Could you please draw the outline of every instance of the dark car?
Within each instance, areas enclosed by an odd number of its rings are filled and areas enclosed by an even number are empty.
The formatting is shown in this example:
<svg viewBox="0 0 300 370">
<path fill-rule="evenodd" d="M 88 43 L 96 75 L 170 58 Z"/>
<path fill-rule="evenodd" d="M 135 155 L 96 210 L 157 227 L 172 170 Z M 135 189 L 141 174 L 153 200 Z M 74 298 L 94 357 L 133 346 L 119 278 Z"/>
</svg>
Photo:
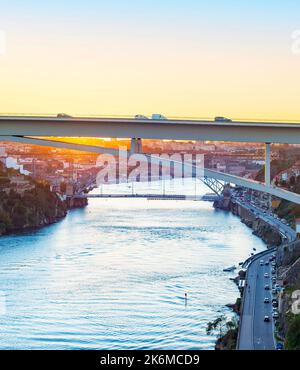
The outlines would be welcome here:
<svg viewBox="0 0 300 370">
<path fill-rule="evenodd" d="M 232 120 L 228 118 L 219 116 L 220 117 L 215 117 L 215 122 L 232 122 Z"/>
<path fill-rule="evenodd" d="M 276 348 L 276 350 L 283 350 L 284 348 L 284 347 L 283 343 L 277 343 Z"/>
<path fill-rule="evenodd" d="M 58 115 L 57 113 L 57 118 L 64 119 L 68 118 L 72 118 L 73 117 L 69 115 L 64 113 L 59 113 Z"/>
</svg>

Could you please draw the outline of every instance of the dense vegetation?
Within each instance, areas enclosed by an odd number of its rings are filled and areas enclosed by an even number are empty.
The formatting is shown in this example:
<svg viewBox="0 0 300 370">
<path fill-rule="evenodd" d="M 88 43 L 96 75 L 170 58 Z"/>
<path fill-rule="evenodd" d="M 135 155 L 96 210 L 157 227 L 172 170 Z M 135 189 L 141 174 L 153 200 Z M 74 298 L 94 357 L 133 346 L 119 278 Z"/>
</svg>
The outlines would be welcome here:
<svg viewBox="0 0 300 370">
<path fill-rule="evenodd" d="M 284 218 L 293 225 L 295 224 L 295 220 L 296 218 L 300 218 L 300 205 L 286 201 L 287 200 L 282 200 L 280 204 L 280 205 L 276 211 L 276 212 L 280 218 Z"/>
<path fill-rule="evenodd" d="M 282 159 L 284 160 L 273 160 L 271 163 L 271 179 L 273 179 L 281 172 L 291 167 L 295 162 L 293 159 L 286 160 Z M 263 182 L 265 178 L 265 168 L 263 167 L 257 174 L 255 179 L 258 181 Z"/>
<path fill-rule="evenodd" d="M 293 315 L 293 316 L 289 321 L 289 327 L 286 336 L 285 348 L 288 350 L 300 350 L 300 315 Z"/>
<path fill-rule="evenodd" d="M 235 350 L 236 348 L 238 333 L 238 328 L 239 324 L 237 318 L 235 317 L 228 321 L 225 315 L 218 316 L 214 321 L 208 323 L 207 326 L 206 331 L 208 335 L 216 335 L 217 339 L 215 347 L 216 350 Z"/>
<path fill-rule="evenodd" d="M 292 224 L 295 224 L 295 219 L 300 218 L 300 205 L 284 200 L 282 200 L 276 212 L 280 218 L 284 218 L 289 222 Z M 283 185 L 289 190 L 298 194 L 300 194 L 300 176 L 295 177 L 293 175 L 289 180 L 289 181 L 284 184 L 280 184 Z"/>
<path fill-rule="evenodd" d="M 295 204 L 290 202 L 286 200 L 282 200 L 276 212 L 280 218 L 284 218 L 293 225 L 296 218 L 300 218 L 300 205 Z M 295 159 L 293 158 L 287 160 L 287 159 L 280 161 L 276 160 L 272 161 L 271 166 L 271 179 L 275 178 L 279 173 L 291 167 L 295 163 Z M 276 181 L 275 184 L 277 186 L 279 185 L 295 193 L 300 194 L 300 176 L 296 177 L 292 175 L 289 181 Z M 264 181 L 264 168 L 259 171 L 257 175 L 256 180 L 260 181 Z"/>
<path fill-rule="evenodd" d="M 41 226 L 52 223 L 66 215 L 66 206 L 58 197 L 58 196 L 50 191 L 49 185 L 35 182 L 33 179 L 28 178 L 31 184 L 34 184 L 34 189 L 25 191 L 23 195 L 18 194 L 12 186 L 8 194 L 4 191 L 1 190 L 1 185 L 10 188 L 10 177 L 20 175 L 17 171 L 5 168 L 1 163 L 0 165 L 0 235 L 22 229 Z"/>
</svg>

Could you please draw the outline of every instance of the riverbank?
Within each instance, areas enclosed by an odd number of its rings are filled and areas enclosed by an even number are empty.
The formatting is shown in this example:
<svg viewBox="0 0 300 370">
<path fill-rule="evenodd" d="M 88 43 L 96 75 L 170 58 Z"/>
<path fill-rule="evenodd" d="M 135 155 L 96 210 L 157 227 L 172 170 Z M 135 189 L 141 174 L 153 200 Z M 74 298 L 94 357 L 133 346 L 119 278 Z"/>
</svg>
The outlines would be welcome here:
<svg viewBox="0 0 300 370">
<path fill-rule="evenodd" d="M 86 198 L 73 197 L 71 198 L 67 198 L 66 202 L 68 210 L 79 208 L 83 208 L 87 206 L 88 204 L 88 199 Z"/>
<path fill-rule="evenodd" d="M 64 219 L 67 215 L 70 210 L 83 208 L 88 205 L 87 199 L 83 200 L 76 200 L 74 201 L 65 201 L 59 204 L 56 199 L 54 206 L 55 210 L 55 214 L 50 217 L 44 214 L 36 214 L 36 221 L 32 223 L 28 223 L 15 227 L 10 226 L 10 227 L 4 229 L 1 225 L 1 218 L 0 221 L 0 237 L 6 235 L 32 230 L 37 230 L 44 227 L 54 224 Z"/>
<path fill-rule="evenodd" d="M 297 302 L 300 295 L 300 240 L 297 240 L 288 244 L 280 246 L 277 251 L 276 262 L 278 266 L 278 279 L 285 288 L 279 293 L 279 319 L 276 327 L 277 331 L 277 337 L 281 340 L 285 342 L 285 348 L 291 350 L 300 350 L 300 338 L 299 334 L 300 330 L 300 316 L 299 305 L 297 308 Z"/>
<path fill-rule="evenodd" d="M 0 237 L 6 235 L 31 230 L 38 229 L 58 222 L 66 217 L 69 210 L 77 208 L 84 208 L 88 203 L 87 199 L 73 199 L 61 200 L 59 196 L 48 189 L 48 187 L 42 186 L 37 186 L 34 190 L 28 191 L 22 195 L 12 192 L 8 194 L 2 192 L 0 202 Z"/>
<path fill-rule="evenodd" d="M 278 246 L 282 244 L 282 236 L 280 232 L 270 223 L 263 219 L 253 211 L 243 204 L 232 197 L 225 197 L 221 199 L 214 202 L 214 206 L 216 209 L 220 209 L 231 212 L 233 214 L 239 217 L 243 223 L 253 230 L 253 234 L 261 238 L 265 242 L 268 247 L 274 246 Z"/>
<path fill-rule="evenodd" d="M 270 223 L 263 219 L 256 213 L 230 195 L 225 195 L 223 198 L 214 202 L 214 208 L 224 210 L 233 214 L 239 217 L 242 223 L 243 223 L 253 230 L 253 234 L 261 238 L 267 246 L 269 248 L 282 245 L 282 237 L 279 231 Z M 223 335 L 217 339 L 215 347 L 216 350 L 232 350 L 236 349 L 238 338 L 239 328 L 242 312 L 243 291 L 240 291 L 240 295 L 235 304 L 228 304 L 227 307 L 233 310 L 233 311 L 237 316 L 238 320 L 237 327 L 233 330 L 231 328 Z M 238 285 L 241 277 L 240 274 L 244 273 L 243 269 L 233 281 Z"/>
</svg>

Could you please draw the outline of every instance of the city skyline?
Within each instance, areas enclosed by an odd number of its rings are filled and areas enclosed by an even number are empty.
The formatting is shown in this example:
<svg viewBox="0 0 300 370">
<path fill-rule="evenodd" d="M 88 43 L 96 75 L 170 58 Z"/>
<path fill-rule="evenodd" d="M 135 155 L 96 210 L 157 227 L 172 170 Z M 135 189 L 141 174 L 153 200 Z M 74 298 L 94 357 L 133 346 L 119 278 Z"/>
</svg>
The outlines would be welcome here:
<svg viewBox="0 0 300 370">
<path fill-rule="evenodd" d="M 219 115 L 245 119 L 300 119 L 300 113 L 297 100 L 300 83 L 299 65 L 300 57 L 293 48 L 295 31 L 300 28 L 299 21 L 300 5 L 292 1 L 279 2 L 254 1 L 237 4 L 234 0 L 225 1 L 214 0 L 208 3 L 204 1 L 127 1 L 66 1 L 62 4 L 56 0 L 49 3 L 11 1 L 3 5 L 0 17 L 0 29 L 5 37 L 5 52 L 0 53 L 0 72 L 1 80 L 0 93 L 2 98 L 1 113 L 33 113 L 104 114 L 126 115 L 160 113 L 170 116 L 187 117 L 213 117 Z"/>
</svg>

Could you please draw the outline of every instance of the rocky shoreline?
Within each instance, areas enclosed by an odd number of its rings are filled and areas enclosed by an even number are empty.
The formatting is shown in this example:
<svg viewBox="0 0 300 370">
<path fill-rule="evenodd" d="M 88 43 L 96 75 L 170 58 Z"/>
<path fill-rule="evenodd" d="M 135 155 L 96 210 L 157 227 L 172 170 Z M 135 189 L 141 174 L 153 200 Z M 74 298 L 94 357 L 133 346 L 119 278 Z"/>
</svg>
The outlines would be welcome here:
<svg viewBox="0 0 300 370">
<path fill-rule="evenodd" d="M 292 298 L 295 291 L 300 292 L 300 240 L 295 240 L 291 242 L 287 243 L 282 239 L 280 233 L 271 225 L 260 218 L 246 206 L 237 201 L 227 193 L 223 198 L 215 202 L 213 207 L 230 212 L 240 218 L 242 222 L 252 229 L 254 234 L 261 238 L 269 247 L 277 246 L 276 259 L 276 263 L 278 270 L 277 279 L 284 288 L 278 297 L 279 303 L 279 319 L 276 325 L 275 335 L 279 342 L 284 343 L 285 349 L 300 349 L 299 331 L 300 327 L 300 314 L 297 315 L 292 313 L 292 306 L 296 300 Z M 234 349 L 234 343 L 237 339 L 236 331 L 229 330 L 216 341 L 215 350 L 229 350 Z M 236 304 L 230 304 L 226 306 L 239 316 L 240 314 L 240 307 Z M 239 276 L 232 280 L 238 285 Z M 241 297 L 236 301 L 241 303 Z"/>
<path fill-rule="evenodd" d="M 224 197 L 214 202 L 214 208 L 230 212 L 240 218 L 242 223 L 243 223 L 253 230 L 253 234 L 261 238 L 266 244 L 268 248 L 272 246 L 280 246 L 282 243 L 282 238 L 280 233 L 273 227 L 265 221 L 258 217 L 253 212 L 230 196 L 224 196 Z M 235 350 L 238 336 L 238 327 L 234 330 L 230 329 L 224 335 L 217 339 L 215 347 L 215 350 Z M 230 309 L 240 318 L 241 311 L 240 313 L 242 297 L 241 295 L 234 304 L 229 304 L 225 305 Z M 237 286 L 240 279 L 240 273 L 244 272 L 242 270 L 237 277 L 233 281 Z"/>
<path fill-rule="evenodd" d="M 253 234 L 259 237 L 266 243 L 268 247 L 273 246 L 280 246 L 282 243 L 282 238 L 280 233 L 278 230 L 268 223 L 255 215 L 255 213 L 250 210 L 246 207 L 239 203 L 235 201 L 235 199 L 230 197 L 228 198 L 225 197 L 222 199 L 214 202 L 214 208 L 223 210 L 228 211 L 240 218 L 242 223 L 243 223 L 253 230 Z"/>
<path fill-rule="evenodd" d="M 49 225 L 54 224 L 60 221 L 66 217 L 69 210 L 86 207 L 88 204 L 88 200 L 85 198 L 79 199 L 69 199 L 65 201 L 61 201 L 55 194 L 53 194 L 52 205 L 52 210 L 51 215 L 47 214 L 43 209 L 36 208 L 34 218 L 30 222 L 24 223 L 15 227 L 10 227 L 6 229 L 0 230 L 0 236 L 8 235 L 22 232 L 32 230 L 36 230 Z"/>
</svg>

